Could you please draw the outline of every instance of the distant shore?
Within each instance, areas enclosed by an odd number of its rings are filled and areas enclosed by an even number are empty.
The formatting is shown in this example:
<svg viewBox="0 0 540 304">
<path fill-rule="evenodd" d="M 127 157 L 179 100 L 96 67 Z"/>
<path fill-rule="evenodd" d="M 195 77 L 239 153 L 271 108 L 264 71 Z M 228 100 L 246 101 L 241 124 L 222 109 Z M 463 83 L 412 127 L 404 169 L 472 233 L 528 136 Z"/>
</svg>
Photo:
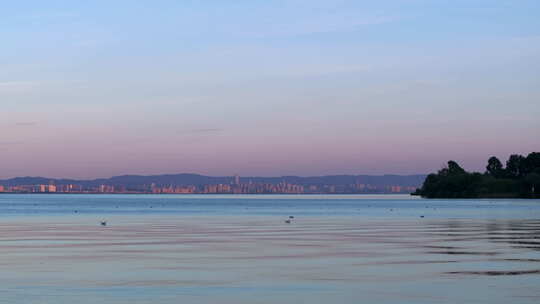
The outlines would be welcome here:
<svg viewBox="0 0 540 304">
<path fill-rule="evenodd" d="M 205 196 L 218 195 L 232 196 L 239 195 L 249 195 L 262 196 L 281 195 L 304 196 L 329 195 L 343 196 L 344 195 L 392 195 L 409 196 L 414 194 L 408 193 L 154 193 L 132 192 L 121 193 L 117 192 L 111 193 L 82 192 L 57 192 L 53 193 L 47 192 L 0 192 L 0 195 L 157 195 L 201 195 Z"/>
</svg>

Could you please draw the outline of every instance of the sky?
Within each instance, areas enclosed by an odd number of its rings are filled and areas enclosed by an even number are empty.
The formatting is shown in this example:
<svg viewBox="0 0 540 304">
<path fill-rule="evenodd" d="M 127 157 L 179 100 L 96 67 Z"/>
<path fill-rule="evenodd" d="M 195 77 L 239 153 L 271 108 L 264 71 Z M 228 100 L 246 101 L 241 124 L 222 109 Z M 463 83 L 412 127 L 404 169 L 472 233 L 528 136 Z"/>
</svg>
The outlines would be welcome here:
<svg viewBox="0 0 540 304">
<path fill-rule="evenodd" d="M 0 177 L 29 176 L 92 178 L 128 174 L 197 173 L 209 175 L 256 175 L 260 176 L 348 174 L 425 174 L 439 169 L 451 158 L 470 170 L 483 170 L 490 155 L 506 160 L 510 154 L 540 151 L 540 1 L 414 0 L 371 1 L 318 0 L 90 1 L 0 1 Z"/>
</svg>

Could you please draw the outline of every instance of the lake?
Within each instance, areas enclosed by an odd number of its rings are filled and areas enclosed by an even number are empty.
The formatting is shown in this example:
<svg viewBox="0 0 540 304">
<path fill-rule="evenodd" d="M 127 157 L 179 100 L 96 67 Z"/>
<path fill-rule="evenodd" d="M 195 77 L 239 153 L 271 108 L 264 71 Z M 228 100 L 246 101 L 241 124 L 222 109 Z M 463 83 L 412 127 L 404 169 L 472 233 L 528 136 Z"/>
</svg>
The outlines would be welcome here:
<svg viewBox="0 0 540 304">
<path fill-rule="evenodd" d="M 1 194 L 0 202 L 0 303 L 235 303 L 504 303 L 540 303 L 540 200 L 428 200 L 402 195 L 79 195 Z"/>
</svg>

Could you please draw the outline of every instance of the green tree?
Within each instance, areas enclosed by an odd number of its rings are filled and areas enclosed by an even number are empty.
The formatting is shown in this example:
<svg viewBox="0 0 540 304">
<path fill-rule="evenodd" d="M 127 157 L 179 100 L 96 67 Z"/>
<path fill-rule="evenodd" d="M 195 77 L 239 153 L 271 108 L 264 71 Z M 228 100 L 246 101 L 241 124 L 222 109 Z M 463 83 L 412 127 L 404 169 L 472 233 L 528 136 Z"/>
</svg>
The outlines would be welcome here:
<svg viewBox="0 0 540 304">
<path fill-rule="evenodd" d="M 430 198 L 434 198 L 438 197 L 443 198 L 458 198 L 477 197 L 478 195 L 477 191 L 479 183 L 482 181 L 482 175 L 478 173 L 467 173 L 456 161 L 449 161 L 447 167 L 439 170 L 437 174 L 432 174 L 428 175 L 421 189 L 415 193 Z"/>
<path fill-rule="evenodd" d="M 533 152 L 529 154 L 528 155 L 524 161 L 525 172 L 524 173 L 525 175 L 531 173 L 536 173 L 540 174 L 540 152 Z"/>
<path fill-rule="evenodd" d="M 508 175 L 508 177 L 513 178 L 518 178 L 523 177 L 525 166 L 525 158 L 521 155 L 514 154 L 509 157 L 509 158 L 506 164 L 506 171 Z"/>
<path fill-rule="evenodd" d="M 426 178 L 421 188 L 414 193 L 427 198 L 468 198 L 487 197 L 494 198 L 521 197 L 525 198 L 540 197 L 540 152 L 534 152 L 524 157 L 517 154 L 511 155 L 506 164 L 506 170 L 496 157 L 491 157 L 488 161 L 485 174 L 481 174 L 476 172 L 466 172 L 456 161 L 449 161 L 446 167 L 442 168 L 436 173 L 429 174 Z"/>
<path fill-rule="evenodd" d="M 540 174 L 536 173 L 530 173 L 524 178 L 524 182 L 528 189 L 530 189 L 528 192 L 531 197 L 535 197 L 539 195 L 540 193 Z"/>
<path fill-rule="evenodd" d="M 452 161 L 448 161 L 448 171 L 449 175 L 453 175 L 462 174 L 466 173 L 466 172 L 457 162 L 450 160 Z"/>
<path fill-rule="evenodd" d="M 487 167 L 486 168 L 486 172 L 487 174 L 492 176 L 495 178 L 500 178 L 504 177 L 504 169 L 502 164 L 498 158 L 494 156 L 493 156 L 489 158 Z"/>
</svg>

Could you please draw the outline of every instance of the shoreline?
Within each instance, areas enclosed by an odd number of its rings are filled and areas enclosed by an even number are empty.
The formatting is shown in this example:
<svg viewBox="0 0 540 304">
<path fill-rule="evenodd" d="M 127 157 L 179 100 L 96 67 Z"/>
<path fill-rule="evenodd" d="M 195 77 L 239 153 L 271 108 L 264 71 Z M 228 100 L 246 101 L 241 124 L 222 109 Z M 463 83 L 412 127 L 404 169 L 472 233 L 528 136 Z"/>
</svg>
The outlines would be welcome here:
<svg viewBox="0 0 540 304">
<path fill-rule="evenodd" d="M 179 195 L 183 196 L 192 195 L 204 195 L 202 196 L 210 195 L 241 196 L 245 195 L 262 196 L 280 195 L 299 196 L 315 196 L 326 195 L 333 196 L 356 195 L 390 195 L 409 196 L 413 196 L 409 193 L 146 193 L 142 192 L 110 193 L 88 192 L 56 192 L 52 193 L 48 192 L 0 192 L 0 195 L 4 194 L 15 195 Z"/>
</svg>

